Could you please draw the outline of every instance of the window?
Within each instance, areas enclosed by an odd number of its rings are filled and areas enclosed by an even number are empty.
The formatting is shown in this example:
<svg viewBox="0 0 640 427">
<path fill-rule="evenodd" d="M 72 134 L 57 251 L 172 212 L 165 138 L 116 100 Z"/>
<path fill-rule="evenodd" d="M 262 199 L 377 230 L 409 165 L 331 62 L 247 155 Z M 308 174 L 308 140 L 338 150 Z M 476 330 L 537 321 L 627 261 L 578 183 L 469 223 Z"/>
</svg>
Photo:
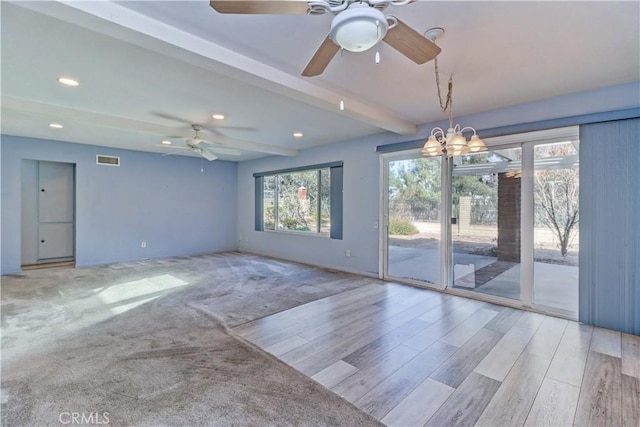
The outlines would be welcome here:
<svg viewBox="0 0 640 427">
<path fill-rule="evenodd" d="M 255 217 L 256 230 L 284 231 L 326 235 L 336 239 L 342 239 L 342 162 L 338 162 L 298 168 L 253 174 L 256 181 L 256 204 Z"/>
</svg>

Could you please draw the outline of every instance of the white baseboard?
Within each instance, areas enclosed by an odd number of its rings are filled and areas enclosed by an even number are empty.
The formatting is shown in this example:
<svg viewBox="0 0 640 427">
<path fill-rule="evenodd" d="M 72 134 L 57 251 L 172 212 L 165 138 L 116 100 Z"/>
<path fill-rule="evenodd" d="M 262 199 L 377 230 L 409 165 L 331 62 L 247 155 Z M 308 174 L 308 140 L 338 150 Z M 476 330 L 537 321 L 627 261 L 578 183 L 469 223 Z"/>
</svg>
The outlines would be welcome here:
<svg viewBox="0 0 640 427">
<path fill-rule="evenodd" d="M 261 256 L 274 259 L 293 262 L 314 267 L 332 270 L 347 273 L 373 278 L 379 280 L 379 277 L 377 273 L 365 272 L 359 270 L 346 268 L 340 266 L 326 265 L 314 263 L 309 262 L 309 261 L 291 258 L 280 257 L 272 254 L 249 250 L 243 249 L 237 249 L 237 252 Z"/>
</svg>

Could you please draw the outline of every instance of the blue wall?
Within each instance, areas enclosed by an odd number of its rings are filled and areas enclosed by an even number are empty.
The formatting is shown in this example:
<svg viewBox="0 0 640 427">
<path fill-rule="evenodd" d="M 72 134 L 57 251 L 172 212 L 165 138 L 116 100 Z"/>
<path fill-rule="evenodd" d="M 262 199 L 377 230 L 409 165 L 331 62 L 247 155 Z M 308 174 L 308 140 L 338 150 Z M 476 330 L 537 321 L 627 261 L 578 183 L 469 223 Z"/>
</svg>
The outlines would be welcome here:
<svg viewBox="0 0 640 427">
<path fill-rule="evenodd" d="M 200 159 L 180 156 L 161 156 L 157 154 L 3 135 L 1 142 L 1 273 L 6 274 L 20 272 L 21 240 L 20 211 L 21 159 L 28 159 L 76 163 L 76 264 L 82 266 L 158 257 L 195 254 L 237 249 L 236 233 L 237 163 L 218 161 L 201 163 Z M 96 154 L 121 156 L 121 167 L 96 166 Z M 140 248 L 140 241 L 147 241 L 147 248 Z"/>
<path fill-rule="evenodd" d="M 406 136 L 384 133 L 305 150 L 296 158 L 271 157 L 238 164 L 238 229 L 239 249 L 307 263 L 378 276 L 378 261 L 379 247 L 378 230 L 374 225 L 379 219 L 380 176 L 379 156 L 375 151 L 376 146 L 402 142 L 408 139 Z M 344 161 L 344 239 L 339 240 L 303 235 L 254 231 L 254 188 L 252 173 L 333 161 Z M 564 96 L 456 118 L 456 122 L 474 127 L 478 130 L 578 115 L 636 107 L 640 105 L 640 82 L 626 84 Z M 447 123 L 439 122 L 420 125 L 418 134 L 410 139 L 426 139 L 433 125 L 443 126 Z M 351 257 L 345 257 L 345 249 L 351 250 Z"/>
</svg>

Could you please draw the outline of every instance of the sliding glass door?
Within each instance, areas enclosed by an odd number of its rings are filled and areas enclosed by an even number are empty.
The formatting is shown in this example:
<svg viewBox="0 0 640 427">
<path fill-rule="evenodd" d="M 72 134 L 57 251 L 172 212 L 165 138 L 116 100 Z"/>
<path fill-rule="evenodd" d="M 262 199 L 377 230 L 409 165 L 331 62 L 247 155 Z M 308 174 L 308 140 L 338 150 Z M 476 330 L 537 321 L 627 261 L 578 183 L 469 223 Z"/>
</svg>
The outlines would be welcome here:
<svg viewBox="0 0 640 427">
<path fill-rule="evenodd" d="M 579 214 L 579 175 L 578 142 L 562 142 L 551 144 L 539 144 L 534 146 L 534 219 L 533 248 L 534 260 L 533 303 L 561 310 L 569 315 L 577 315 L 578 307 L 578 262 L 579 240 L 578 232 Z"/>
<path fill-rule="evenodd" d="M 516 300 L 520 300 L 520 232 L 521 152 L 521 148 L 510 148 L 455 158 L 453 162 L 452 185 L 452 197 L 453 287 L 479 293 L 497 296 Z"/>
<path fill-rule="evenodd" d="M 387 161 L 385 166 L 388 179 L 387 191 L 388 195 L 385 201 L 387 215 L 384 221 L 385 225 L 386 257 L 387 274 L 392 277 L 414 281 L 438 287 L 442 285 L 441 274 L 441 196 L 441 158 L 429 158 L 410 156 L 409 158 L 403 157 Z"/>
<path fill-rule="evenodd" d="M 497 146 L 486 152 L 447 159 L 443 157 L 424 157 L 418 152 L 387 155 L 382 160 L 383 183 L 381 240 L 383 249 L 381 264 L 384 277 L 476 296 L 481 299 L 508 302 L 577 319 L 578 291 L 579 208 L 578 204 L 579 146 L 576 135 L 575 140 L 557 142 L 548 138 L 542 141 L 524 137 L 523 142 Z"/>
</svg>

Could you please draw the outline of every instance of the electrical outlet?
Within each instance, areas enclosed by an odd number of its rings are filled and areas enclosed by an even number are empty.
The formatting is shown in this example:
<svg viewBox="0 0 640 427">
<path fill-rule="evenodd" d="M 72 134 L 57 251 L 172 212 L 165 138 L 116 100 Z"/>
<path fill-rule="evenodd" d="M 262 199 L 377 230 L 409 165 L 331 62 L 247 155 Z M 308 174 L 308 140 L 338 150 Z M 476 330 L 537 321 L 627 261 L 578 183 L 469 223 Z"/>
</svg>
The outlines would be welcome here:
<svg viewBox="0 0 640 427">
<path fill-rule="evenodd" d="M 347 257 L 351 257 L 351 252 L 348 248 L 346 251 L 345 249 L 345 256 Z"/>
<path fill-rule="evenodd" d="M 140 245 L 141 248 L 146 248 L 147 244 L 145 241 L 142 241 Z"/>
</svg>

